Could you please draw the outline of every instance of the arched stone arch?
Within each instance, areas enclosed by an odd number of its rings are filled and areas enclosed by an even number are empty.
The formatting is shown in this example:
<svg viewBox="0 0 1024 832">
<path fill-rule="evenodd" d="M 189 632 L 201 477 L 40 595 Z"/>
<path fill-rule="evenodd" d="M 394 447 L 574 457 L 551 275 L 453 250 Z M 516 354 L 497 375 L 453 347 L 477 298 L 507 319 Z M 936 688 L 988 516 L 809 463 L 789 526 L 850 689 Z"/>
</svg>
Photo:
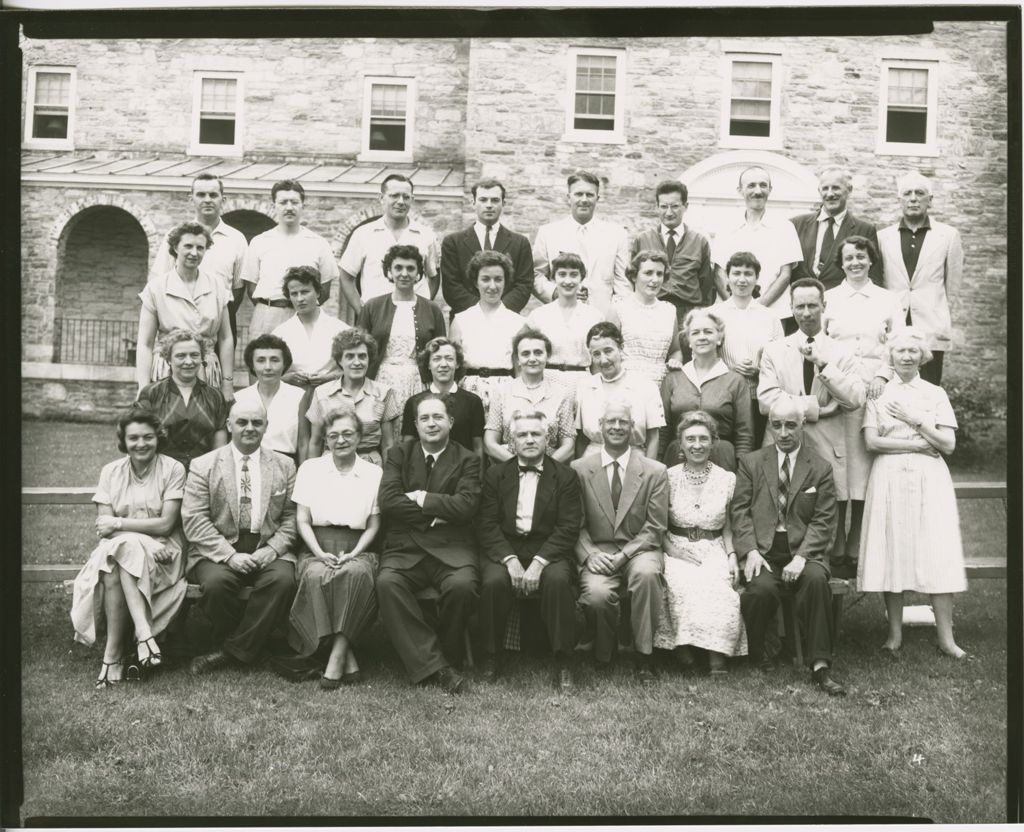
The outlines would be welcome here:
<svg viewBox="0 0 1024 832">
<path fill-rule="evenodd" d="M 154 251 L 160 240 L 161 235 L 156 226 L 146 211 L 130 200 L 119 194 L 103 193 L 95 193 L 74 202 L 62 209 L 51 226 L 49 237 L 56 248 L 62 236 L 70 223 L 86 209 L 97 206 L 106 206 L 119 208 L 134 217 L 146 234 L 150 252 Z"/>
</svg>

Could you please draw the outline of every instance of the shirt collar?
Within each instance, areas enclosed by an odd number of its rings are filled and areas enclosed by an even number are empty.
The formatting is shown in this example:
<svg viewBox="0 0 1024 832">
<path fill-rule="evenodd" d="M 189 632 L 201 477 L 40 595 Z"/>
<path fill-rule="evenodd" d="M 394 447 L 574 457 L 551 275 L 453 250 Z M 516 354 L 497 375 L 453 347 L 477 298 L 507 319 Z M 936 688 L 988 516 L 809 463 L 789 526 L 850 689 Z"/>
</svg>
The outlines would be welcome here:
<svg viewBox="0 0 1024 832">
<path fill-rule="evenodd" d="M 168 274 L 165 290 L 167 294 L 183 298 L 191 301 L 213 291 L 212 284 L 204 271 L 200 268 L 195 285 L 196 290 L 194 294 L 188 291 L 173 265 Z"/>
<path fill-rule="evenodd" d="M 845 209 L 833 218 L 835 219 L 834 228 L 837 229 L 842 225 L 846 217 L 848 209 Z M 830 215 L 823 206 L 819 212 L 817 220 L 818 223 L 825 223 Z"/>
<path fill-rule="evenodd" d="M 243 454 L 233 443 L 229 443 L 234 457 L 234 461 L 236 466 L 236 470 L 240 470 L 242 463 Z M 260 447 L 259 447 L 248 455 L 250 464 L 250 467 L 254 465 L 258 466 L 261 460 Z"/>
<path fill-rule="evenodd" d="M 543 457 L 532 465 L 540 471 L 543 472 Z M 517 466 L 524 465 L 516 456 Z"/>
<path fill-rule="evenodd" d="M 674 229 L 672 229 L 675 233 L 677 241 L 682 239 L 685 233 L 685 223 L 681 223 Z M 665 223 L 660 223 L 659 226 L 660 235 L 663 240 L 666 239 L 669 231 L 668 227 L 663 224 Z"/>
<path fill-rule="evenodd" d="M 781 469 L 784 457 L 789 457 L 789 463 L 790 473 L 791 477 L 794 468 L 797 456 L 800 450 L 801 445 L 787 454 L 776 446 L 777 456 L 777 469 Z"/>
<path fill-rule="evenodd" d="M 432 392 L 438 395 L 443 395 L 439 389 L 434 381 L 431 381 L 429 388 L 430 392 Z M 457 392 L 459 388 L 457 382 L 454 382 L 452 387 L 448 394 L 453 394 Z"/>
<path fill-rule="evenodd" d="M 777 227 L 772 218 L 773 216 L 767 209 L 763 213 L 760 221 L 755 227 L 759 226 L 772 229 Z M 740 211 L 739 218 L 739 222 L 737 223 L 736 228 L 741 228 L 748 225 L 746 218 L 746 209 L 745 207 Z"/>
<path fill-rule="evenodd" d="M 474 223 L 474 229 L 479 236 L 484 236 L 486 232 L 486 225 L 483 223 L 478 221 Z M 491 227 L 492 238 L 497 234 L 498 230 L 501 226 L 500 220 L 496 220 Z"/>
<path fill-rule="evenodd" d="M 613 459 L 603 446 L 600 453 L 601 455 L 602 468 L 607 468 L 614 461 L 618 461 L 623 471 L 627 467 L 632 449 L 628 448 L 617 460 Z"/>
<path fill-rule="evenodd" d="M 905 218 L 901 216 L 897 227 L 901 230 L 906 230 L 910 231 L 909 227 L 906 225 Z M 925 220 L 922 226 L 917 230 L 919 231 L 923 229 L 931 229 L 930 220 L 930 216 L 926 214 Z"/>
<path fill-rule="evenodd" d="M 719 358 L 702 381 L 698 382 L 695 368 L 692 360 L 683 366 L 683 372 L 692 383 L 699 389 L 702 384 L 729 372 L 728 366 Z"/>
<path fill-rule="evenodd" d="M 424 457 L 424 461 L 428 457 L 434 457 L 435 465 L 440 455 L 442 455 L 449 445 L 450 441 L 449 439 L 449 443 L 445 445 L 445 447 L 437 451 L 433 452 L 427 452 L 425 448 L 424 449 L 421 443 L 419 446 Z"/>
<path fill-rule="evenodd" d="M 387 231 L 391 234 L 391 229 L 387 225 L 384 215 L 372 223 L 368 224 L 368 228 L 375 232 Z M 407 226 L 402 230 L 402 234 L 408 232 L 418 234 L 423 231 L 416 221 L 410 218 Z"/>
<path fill-rule="evenodd" d="M 921 387 L 925 383 L 919 373 L 910 380 L 905 382 L 894 372 L 891 380 L 904 387 L 917 388 Z"/>
</svg>

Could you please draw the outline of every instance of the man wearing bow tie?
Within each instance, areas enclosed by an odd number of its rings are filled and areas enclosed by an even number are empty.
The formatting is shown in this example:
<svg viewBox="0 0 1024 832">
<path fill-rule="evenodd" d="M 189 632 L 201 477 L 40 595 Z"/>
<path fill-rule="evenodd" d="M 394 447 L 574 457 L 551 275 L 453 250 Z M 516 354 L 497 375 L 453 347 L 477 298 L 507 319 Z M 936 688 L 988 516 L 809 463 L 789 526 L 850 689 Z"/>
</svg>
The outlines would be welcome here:
<svg viewBox="0 0 1024 832">
<path fill-rule="evenodd" d="M 384 626 L 413 683 L 429 680 L 453 695 L 464 689 L 465 680 L 453 667 L 462 662 L 464 625 L 477 604 L 478 592 L 478 567 L 473 524 L 480 498 L 480 457 L 449 439 L 453 423 L 445 397 L 428 391 L 418 399 L 414 417 L 419 442 L 390 449 L 386 462 L 377 500 L 386 532 L 377 580 L 378 601 Z M 435 632 L 427 622 L 415 594 L 431 585 L 441 594 L 438 603 L 439 631 Z"/>
<path fill-rule="evenodd" d="M 189 668 L 193 674 L 201 674 L 231 663 L 251 664 L 257 660 L 272 630 L 285 623 L 296 590 L 294 545 L 296 540 L 295 506 L 291 499 L 296 469 L 292 459 L 260 447 L 269 419 L 259 400 L 234 404 L 227 421 L 232 443 L 192 460 L 182 506 L 183 531 L 190 545 L 189 569 L 192 580 L 201 585 L 203 592 L 199 605 L 210 621 L 213 641 L 221 646 L 216 651 L 196 657 Z M 237 595 L 244 584 L 253 587 L 248 603 L 239 599 Z"/>
<path fill-rule="evenodd" d="M 514 596 L 529 597 L 539 595 L 540 609 L 556 664 L 556 683 L 562 692 L 572 691 L 574 684 L 568 661 L 575 645 L 575 606 L 573 550 L 579 533 L 581 513 L 578 479 L 570 467 L 546 456 L 547 418 L 542 412 L 515 412 L 510 427 L 515 457 L 490 467 L 484 478 L 477 532 L 482 554 L 481 563 L 482 582 L 479 613 L 481 633 L 487 654 L 483 664 L 483 678 L 493 680 L 499 672 L 505 631 Z"/>
<path fill-rule="evenodd" d="M 789 396 L 780 396 L 769 410 L 769 423 L 776 442 L 740 458 L 730 514 L 734 543 L 747 586 L 741 598 L 741 610 L 747 630 L 750 657 L 765 673 L 773 669 L 764 652 L 765 630 L 774 620 L 782 590 L 794 592 L 795 611 L 806 645 L 804 654 L 812 670 L 812 681 L 831 697 L 845 695 L 846 689 L 830 675 L 835 639 L 827 556 L 836 528 L 836 505 L 832 468 L 802 442 L 804 418 L 800 403 Z"/>
</svg>

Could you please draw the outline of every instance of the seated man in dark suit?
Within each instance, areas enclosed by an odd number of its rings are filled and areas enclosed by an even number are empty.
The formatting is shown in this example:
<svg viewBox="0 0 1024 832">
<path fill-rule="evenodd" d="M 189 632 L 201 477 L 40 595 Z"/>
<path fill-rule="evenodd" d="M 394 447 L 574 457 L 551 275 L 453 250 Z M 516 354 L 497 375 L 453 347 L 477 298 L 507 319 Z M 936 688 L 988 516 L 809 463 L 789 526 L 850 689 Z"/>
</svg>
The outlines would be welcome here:
<svg viewBox="0 0 1024 832">
<path fill-rule="evenodd" d="M 510 427 L 515 457 L 490 467 L 484 478 L 477 532 L 481 550 L 481 592 L 479 614 L 481 632 L 487 654 L 483 667 L 484 679 L 494 679 L 498 674 L 506 625 L 513 601 L 513 592 L 527 597 L 539 591 L 541 612 L 555 659 L 557 684 L 563 692 L 574 688 L 568 661 L 575 644 L 575 605 L 573 552 L 579 533 L 581 513 L 578 479 L 570 467 L 547 456 L 547 417 L 541 412 L 515 412 Z"/>
<path fill-rule="evenodd" d="M 653 682 L 653 637 L 662 605 L 664 558 L 662 543 L 668 520 L 669 485 L 665 465 L 645 457 L 630 445 L 634 423 L 629 402 L 611 399 L 606 403 L 600 420 L 603 442 L 601 453 L 590 454 L 571 463 L 580 481 L 584 519 L 575 551 L 580 567 L 581 600 L 589 629 L 594 635 L 594 654 L 599 667 L 607 667 L 618 641 L 620 595 L 628 596 L 638 681 Z"/>
<path fill-rule="evenodd" d="M 378 601 L 384 626 L 414 684 L 429 679 L 451 693 L 459 693 L 466 681 L 453 667 L 462 661 L 464 628 L 478 598 L 478 571 L 473 524 L 480 497 L 480 461 L 477 455 L 449 439 L 453 422 L 444 397 L 428 392 L 417 401 L 415 426 L 420 440 L 412 445 L 393 447 L 387 457 L 377 500 L 386 532 L 377 580 Z M 433 585 L 439 592 L 439 635 L 428 625 L 414 593 Z"/>
<path fill-rule="evenodd" d="M 740 458 L 730 514 L 735 548 L 748 586 L 741 597 L 741 610 L 747 629 L 750 657 L 766 672 L 773 668 L 764 653 L 764 632 L 774 619 L 783 589 L 793 588 L 795 609 L 806 644 L 804 652 L 811 666 L 813 683 L 831 696 L 845 695 L 846 689 L 829 675 L 835 641 L 826 553 L 830 549 L 836 530 L 836 503 L 832 467 L 814 453 L 802 441 L 804 417 L 800 404 L 784 394 L 775 400 L 769 412 L 769 424 L 776 442 Z"/>
<path fill-rule="evenodd" d="M 295 506 L 291 499 L 295 478 L 295 464 L 290 458 L 260 447 L 268 422 L 266 411 L 258 401 L 233 404 L 227 423 L 232 442 L 193 460 L 187 480 L 182 508 L 183 531 L 189 543 L 189 571 L 192 580 L 204 590 L 199 605 L 211 623 L 214 643 L 223 643 L 218 650 L 195 658 L 189 667 L 192 674 L 201 674 L 232 662 L 254 664 L 273 629 L 285 623 L 296 590 L 294 545 L 296 540 Z M 253 587 L 249 602 L 243 602 L 237 595 L 244 584 Z"/>
</svg>

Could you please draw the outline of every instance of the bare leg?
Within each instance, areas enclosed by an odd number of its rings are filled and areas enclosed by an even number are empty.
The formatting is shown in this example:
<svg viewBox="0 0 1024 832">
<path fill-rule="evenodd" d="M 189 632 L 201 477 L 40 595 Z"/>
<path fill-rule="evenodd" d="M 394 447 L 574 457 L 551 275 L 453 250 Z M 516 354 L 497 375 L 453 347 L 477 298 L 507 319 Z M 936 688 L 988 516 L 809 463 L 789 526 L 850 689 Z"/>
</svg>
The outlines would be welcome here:
<svg viewBox="0 0 1024 832">
<path fill-rule="evenodd" d="M 324 676 L 329 679 L 340 679 L 345 669 L 349 643 L 347 638 L 343 633 L 338 633 L 334 637 L 332 648 L 326 667 L 324 671 Z"/>
<path fill-rule="evenodd" d="M 135 630 L 135 637 L 139 643 L 138 652 L 140 662 L 148 658 L 152 652 L 157 652 L 152 647 L 152 641 L 148 647 L 144 642 L 152 637 L 152 626 L 150 610 L 144 597 L 138 588 L 137 579 L 122 569 L 118 568 L 123 596 Z"/>
<path fill-rule="evenodd" d="M 956 658 L 961 658 L 967 654 L 954 641 L 952 625 L 953 615 L 953 597 L 951 593 L 931 594 L 932 604 L 936 621 L 936 632 L 939 649 L 943 652 Z"/>
<path fill-rule="evenodd" d="M 883 592 L 888 619 L 889 634 L 883 647 L 892 650 L 897 650 L 901 647 L 902 639 L 903 603 L 903 592 Z"/>
<path fill-rule="evenodd" d="M 120 681 L 123 677 L 123 670 L 119 662 L 124 650 L 124 641 L 130 620 L 119 578 L 120 568 L 115 564 L 111 573 L 101 573 L 104 586 L 104 610 L 107 627 L 107 636 L 103 658 L 103 663 L 112 665 L 101 669 L 101 679 L 104 670 L 109 681 Z"/>
<path fill-rule="evenodd" d="M 344 670 L 345 674 L 349 674 L 356 673 L 360 670 L 354 651 L 349 647 L 346 652 L 345 665 Z"/>
</svg>

